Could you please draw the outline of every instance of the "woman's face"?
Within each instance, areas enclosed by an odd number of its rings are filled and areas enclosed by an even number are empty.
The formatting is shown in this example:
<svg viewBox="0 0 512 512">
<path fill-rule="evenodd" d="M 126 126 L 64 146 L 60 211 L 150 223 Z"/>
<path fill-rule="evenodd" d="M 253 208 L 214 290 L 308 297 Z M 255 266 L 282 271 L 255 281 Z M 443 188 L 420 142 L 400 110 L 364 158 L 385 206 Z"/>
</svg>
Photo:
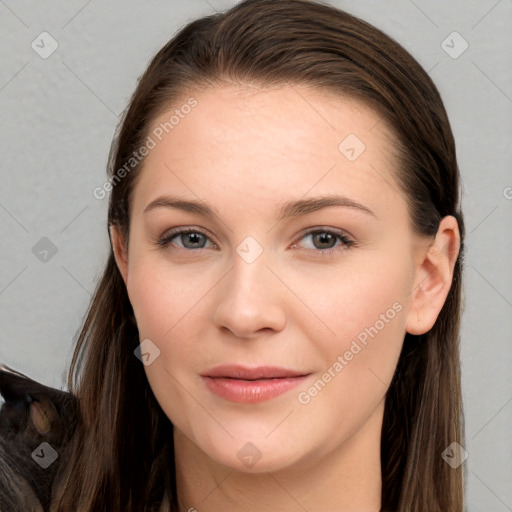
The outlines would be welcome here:
<svg viewBox="0 0 512 512">
<path fill-rule="evenodd" d="M 407 206 L 396 182 L 392 138 L 377 113 L 356 101 L 297 86 L 259 90 L 232 86 L 219 86 L 196 94 L 194 108 L 173 107 L 153 123 L 150 135 L 155 143 L 147 156 L 133 195 L 127 262 L 121 268 L 139 328 L 149 383 L 163 410 L 175 426 L 178 437 L 222 465 L 248 472 L 274 471 L 294 465 L 308 467 L 334 451 L 345 453 L 356 445 L 378 448 L 385 395 L 396 367 L 411 310 L 411 295 L 426 242 L 411 232 Z M 178 108 L 180 121 L 162 128 Z"/>
</svg>

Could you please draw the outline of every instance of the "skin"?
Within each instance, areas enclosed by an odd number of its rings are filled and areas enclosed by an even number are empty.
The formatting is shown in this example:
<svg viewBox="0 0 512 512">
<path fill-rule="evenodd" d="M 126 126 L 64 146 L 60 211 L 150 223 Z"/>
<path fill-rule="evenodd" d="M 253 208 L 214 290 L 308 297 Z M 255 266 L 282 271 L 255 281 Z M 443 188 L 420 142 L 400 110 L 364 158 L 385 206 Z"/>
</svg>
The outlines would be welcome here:
<svg viewBox="0 0 512 512">
<path fill-rule="evenodd" d="M 385 395 L 395 370 L 406 331 L 417 335 L 431 329 L 449 290 L 460 243 L 456 220 L 445 216 L 435 238 L 420 237 L 412 231 L 406 200 L 394 177 L 393 136 L 375 112 L 357 101 L 302 86 L 256 89 L 247 85 L 220 84 L 195 95 L 198 105 L 148 154 L 133 196 L 128 246 L 114 227 L 111 233 L 116 260 L 125 281 L 142 339 L 151 339 L 161 353 L 145 370 L 152 389 L 165 414 L 173 422 L 180 510 L 194 508 L 200 511 L 379 511 L 381 491 L 380 441 Z M 232 403 L 209 392 L 199 375 L 215 365 L 237 362 L 246 366 L 275 365 L 311 374 L 303 385 L 273 399 L 257 404 Z M 338 193 L 363 205 L 374 213 L 347 206 L 331 206 L 297 217 L 278 219 L 281 203 Z M 298 394 L 309 390 L 366 329 L 376 324 L 383 314 L 389 321 L 366 343 L 307 404 L 299 402 Z M 159 206 L 143 214 L 145 206 L 166 193 L 207 204 L 218 213 L 210 216 Z M 160 236 L 177 226 L 198 228 L 210 238 L 176 236 L 166 248 L 156 243 Z M 351 133 L 365 144 L 365 151 L 352 162 L 337 147 Z M 235 249 L 248 236 L 253 237 L 264 251 L 250 264 Z M 348 246 L 336 237 L 331 241 L 306 234 L 309 228 L 346 233 L 355 244 Z M 250 441 L 261 458 L 250 468 L 236 454 Z M 154 128 L 170 117 L 168 112 L 153 122 Z M 386 314 L 395 304 L 395 315 Z"/>
</svg>

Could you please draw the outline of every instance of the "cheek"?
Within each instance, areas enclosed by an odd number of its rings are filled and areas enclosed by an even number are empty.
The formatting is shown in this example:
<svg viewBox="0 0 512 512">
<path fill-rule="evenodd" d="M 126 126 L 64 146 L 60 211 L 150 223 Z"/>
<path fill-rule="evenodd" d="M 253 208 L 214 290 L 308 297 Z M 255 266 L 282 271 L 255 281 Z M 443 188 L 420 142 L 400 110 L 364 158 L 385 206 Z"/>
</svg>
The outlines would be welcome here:
<svg viewBox="0 0 512 512">
<path fill-rule="evenodd" d="M 197 287 L 202 285 L 197 278 L 191 280 L 191 276 L 187 276 L 188 266 L 178 269 L 169 264 L 165 264 L 165 260 L 157 253 L 140 251 L 135 248 L 130 256 L 130 265 L 128 270 L 127 289 L 128 295 L 133 308 L 141 336 L 150 337 L 170 330 L 184 312 L 184 308 L 197 292 Z"/>
<path fill-rule="evenodd" d="M 188 392 L 196 383 L 191 380 L 204 363 L 202 359 L 201 344 L 204 339 L 204 320 L 207 313 L 204 309 L 204 298 L 211 287 L 207 275 L 193 272 L 191 267 L 177 270 L 150 257 L 146 256 L 138 262 L 134 257 L 127 285 L 128 293 L 134 312 L 141 341 L 149 338 L 158 348 L 158 357 L 149 365 L 144 367 L 148 381 L 156 399 L 166 414 L 177 427 L 185 431 L 192 431 L 191 423 L 197 412 Z"/>
<path fill-rule="evenodd" d="M 134 311 L 141 341 L 148 338 L 157 344 L 166 363 L 170 369 L 185 358 L 190 357 L 192 361 L 197 358 L 195 342 L 201 339 L 200 331 L 206 324 L 205 317 L 208 313 L 204 310 L 208 293 L 215 283 L 215 277 L 193 265 L 172 266 L 160 258 L 145 255 L 139 259 L 133 258 L 127 285 L 128 295 Z"/>
<path fill-rule="evenodd" d="M 348 379 L 336 379 L 340 387 L 352 389 L 357 395 L 366 389 L 370 393 L 383 391 L 382 382 L 389 384 L 396 366 L 404 338 L 410 288 L 412 281 L 412 264 L 405 255 L 390 252 L 385 257 L 362 259 L 347 270 L 333 272 L 328 280 L 327 275 L 320 276 L 316 283 L 310 278 L 302 278 L 303 287 L 298 293 L 304 295 L 309 290 L 309 303 L 322 322 L 312 319 L 303 322 L 302 326 L 308 325 L 308 337 L 314 342 L 317 351 L 321 353 L 324 367 L 337 375 L 343 373 Z"/>
<path fill-rule="evenodd" d="M 405 260 L 403 267 L 397 269 L 397 260 L 388 262 L 383 260 L 352 269 L 341 279 L 322 280 L 325 286 L 312 288 L 314 295 L 310 296 L 313 306 L 332 331 L 323 328 L 318 332 L 318 321 L 311 322 L 308 327 L 308 337 L 314 345 L 312 357 L 321 355 L 320 371 L 308 385 L 298 391 L 297 397 L 304 423 L 317 424 L 319 417 L 335 430 L 330 443 L 338 443 L 340 436 L 348 436 L 362 425 L 382 402 L 394 374 L 401 350 L 405 332 L 406 300 L 410 278 Z M 325 336 L 318 336 L 321 331 Z"/>
<path fill-rule="evenodd" d="M 348 331 L 353 338 L 375 325 L 383 331 L 382 321 L 386 327 L 400 322 L 394 321 L 398 309 L 403 311 L 406 294 L 408 279 L 392 268 L 366 270 L 346 280 L 344 285 L 345 293 L 334 302 L 343 305 L 335 317 L 338 321 L 337 328 L 343 331 Z"/>
<path fill-rule="evenodd" d="M 305 297 L 304 301 L 317 316 L 318 322 L 310 314 L 311 324 L 320 329 L 338 348 L 342 348 L 347 339 L 357 338 L 359 333 L 363 333 L 360 338 L 364 338 L 364 331 L 376 324 L 380 331 L 390 326 L 397 332 L 405 329 L 404 315 L 396 314 L 406 310 L 413 280 L 413 265 L 406 254 L 391 250 L 364 254 L 356 253 L 342 265 L 335 268 L 319 267 L 311 272 L 296 272 L 288 275 L 288 281 L 294 283 L 294 289 L 300 297 Z"/>
</svg>

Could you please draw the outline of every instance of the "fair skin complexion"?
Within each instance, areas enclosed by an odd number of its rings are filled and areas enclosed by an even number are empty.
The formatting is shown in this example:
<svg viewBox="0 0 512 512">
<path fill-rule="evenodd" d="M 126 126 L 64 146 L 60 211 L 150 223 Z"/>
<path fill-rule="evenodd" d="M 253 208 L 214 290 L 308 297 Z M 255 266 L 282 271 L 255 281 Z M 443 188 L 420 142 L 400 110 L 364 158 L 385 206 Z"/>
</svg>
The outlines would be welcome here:
<svg viewBox="0 0 512 512">
<path fill-rule="evenodd" d="M 385 395 L 397 364 L 405 333 L 420 334 L 431 329 L 447 296 L 460 243 L 456 219 L 444 217 L 436 237 L 422 237 L 412 232 L 406 200 L 393 175 L 392 136 L 376 113 L 359 102 L 302 86 L 256 89 L 248 86 L 220 85 L 195 94 L 198 104 L 148 155 L 133 195 L 128 247 L 115 227 L 111 231 L 115 256 L 133 306 L 141 340 L 150 339 L 161 353 L 145 370 L 156 399 L 173 424 L 180 510 L 217 511 L 339 511 L 377 512 L 380 507 L 381 486 L 380 441 Z M 206 386 L 201 374 L 216 365 L 237 363 L 249 367 L 269 365 L 295 370 L 307 375 L 300 385 L 274 398 L 257 403 L 237 403 L 215 394 Z M 313 210 L 303 215 L 279 218 L 282 203 L 332 195 L 342 195 L 352 203 Z M 217 212 L 212 216 L 160 205 L 143 212 L 154 199 L 170 196 L 186 201 L 198 201 Z M 364 143 L 365 151 L 352 162 L 337 147 L 351 133 Z M 157 244 L 158 239 L 174 228 L 192 228 L 196 235 L 175 235 L 166 247 Z M 175 106 L 153 123 L 152 129 L 170 118 Z M 263 251 L 250 264 L 243 256 L 259 248 Z M 247 449 L 257 462 L 247 464 Z M 252 245 L 239 245 L 250 235 Z"/>
</svg>

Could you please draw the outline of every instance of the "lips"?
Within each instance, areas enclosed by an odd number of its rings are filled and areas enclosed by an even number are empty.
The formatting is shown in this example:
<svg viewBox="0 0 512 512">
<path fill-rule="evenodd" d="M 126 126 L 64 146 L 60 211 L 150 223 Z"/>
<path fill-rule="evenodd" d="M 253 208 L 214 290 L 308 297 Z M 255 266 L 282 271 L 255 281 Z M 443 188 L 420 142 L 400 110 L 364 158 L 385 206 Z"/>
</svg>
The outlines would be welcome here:
<svg viewBox="0 0 512 512">
<path fill-rule="evenodd" d="M 229 401 L 239 403 L 257 403 L 272 399 L 288 391 L 302 383 L 310 374 L 289 369 L 271 366 L 262 366 L 249 368 L 238 365 L 222 365 L 207 371 L 202 376 L 207 388 L 213 393 Z"/>
<path fill-rule="evenodd" d="M 272 379 L 281 378 L 291 378 L 306 375 L 306 373 L 272 366 L 262 366 L 251 368 L 244 367 L 239 365 L 222 365 L 205 372 L 204 376 L 209 377 L 217 378 L 221 377 L 226 378 L 246 380 Z"/>
</svg>

